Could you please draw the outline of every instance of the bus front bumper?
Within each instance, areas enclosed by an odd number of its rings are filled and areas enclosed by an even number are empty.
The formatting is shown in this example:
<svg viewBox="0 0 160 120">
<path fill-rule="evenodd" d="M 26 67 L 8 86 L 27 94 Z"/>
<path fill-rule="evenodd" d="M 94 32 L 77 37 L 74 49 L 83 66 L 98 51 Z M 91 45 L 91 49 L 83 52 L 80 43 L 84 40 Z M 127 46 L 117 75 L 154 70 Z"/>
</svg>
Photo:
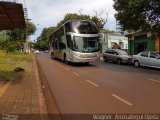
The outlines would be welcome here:
<svg viewBox="0 0 160 120">
<path fill-rule="evenodd" d="M 80 63 L 94 62 L 95 61 L 99 62 L 100 61 L 100 57 L 88 58 L 84 58 L 76 56 L 75 56 L 71 59 L 70 60 L 71 62 Z"/>
</svg>

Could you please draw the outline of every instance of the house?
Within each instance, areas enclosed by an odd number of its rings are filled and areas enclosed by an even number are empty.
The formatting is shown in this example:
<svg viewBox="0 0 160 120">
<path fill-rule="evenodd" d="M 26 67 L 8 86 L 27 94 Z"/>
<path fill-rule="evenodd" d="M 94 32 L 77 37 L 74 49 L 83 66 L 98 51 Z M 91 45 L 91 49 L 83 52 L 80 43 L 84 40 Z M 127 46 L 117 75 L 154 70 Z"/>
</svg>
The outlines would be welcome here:
<svg viewBox="0 0 160 120">
<path fill-rule="evenodd" d="M 101 33 L 102 39 L 101 37 L 102 41 L 102 53 L 106 52 L 105 51 L 105 50 L 110 49 L 114 46 L 115 42 L 116 43 L 121 47 L 119 48 L 123 49 L 127 50 L 128 48 L 128 38 L 123 35 L 119 33 L 111 32 L 112 33 L 107 32 L 103 32 Z"/>
<path fill-rule="evenodd" d="M 135 33 L 130 33 L 126 35 L 128 38 L 128 53 L 131 54 L 138 54 L 140 52 L 147 50 L 155 51 L 160 52 L 160 38 L 157 38 L 157 39 L 152 36 L 151 32 L 133 32 Z"/>
</svg>

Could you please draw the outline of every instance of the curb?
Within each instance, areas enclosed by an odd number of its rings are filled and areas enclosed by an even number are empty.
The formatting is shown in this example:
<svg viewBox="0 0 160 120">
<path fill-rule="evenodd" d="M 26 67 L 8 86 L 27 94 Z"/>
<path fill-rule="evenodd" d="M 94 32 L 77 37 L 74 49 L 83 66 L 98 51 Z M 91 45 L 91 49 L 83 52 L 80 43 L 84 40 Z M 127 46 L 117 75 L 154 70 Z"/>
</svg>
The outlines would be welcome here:
<svg viewBox="0 0 160 120">
<path fill-rule="evenodd" d="M 38 87 L 38 92 L 39 100 L 40 114 L 45 116 L 42 117 L 42 120 L 48 120 L 49 119 L 47 115 L 47 110 L 45 102 L 45 100 L 42 90 L 42 86 L 41 86 L 39 74 L 37 64 L 36 58 L 34 55 L 35 72 L 36 74 L 36 79 Z"/>
</svg>

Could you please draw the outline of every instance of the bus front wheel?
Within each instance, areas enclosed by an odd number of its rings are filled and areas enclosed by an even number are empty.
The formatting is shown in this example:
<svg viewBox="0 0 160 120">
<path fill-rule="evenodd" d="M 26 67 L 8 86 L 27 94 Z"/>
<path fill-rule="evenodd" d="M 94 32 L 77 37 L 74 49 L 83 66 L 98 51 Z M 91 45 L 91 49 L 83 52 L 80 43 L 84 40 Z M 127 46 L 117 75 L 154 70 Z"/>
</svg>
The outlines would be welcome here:
<svg viewBox="0 0 160 120">
<path fill-rule="evenodd" d="M 52 54 L 51 52 L 51 58 L 54 59 L 55 59 L 53 52 Z"/>
<path fill-rule="evenodd" d="M 63 62 L 67 64 L 68 64 L 67 57 L 66 59 L 66 54 L 64 54 L 64 57 Z"/>
</svg>

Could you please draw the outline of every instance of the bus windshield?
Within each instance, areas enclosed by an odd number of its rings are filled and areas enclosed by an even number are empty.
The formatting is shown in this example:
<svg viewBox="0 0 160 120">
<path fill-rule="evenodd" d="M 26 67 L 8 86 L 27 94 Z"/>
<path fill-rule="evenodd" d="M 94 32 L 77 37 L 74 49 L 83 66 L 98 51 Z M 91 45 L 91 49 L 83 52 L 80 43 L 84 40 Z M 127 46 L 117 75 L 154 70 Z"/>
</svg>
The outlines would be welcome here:
<svg viewBox="0 0 160 120">
<path fill-rule="evenodd" d="M 98 32 L 97 28 L 96 27 L 92 22 L 86 21 L 76 21 L 72 23 L 73 27 L 73 31 L 77 33 L 84 34 L 97 34 Z"/>
<path fill-rule="evenodd" d="M 73 48 L 75 51 L 84 52 L 98 52 L 100 50 L 100 46 L 99 42 L 98 38 L 99 39 L 98 37 L 79 37 L 75 36 L 74 39 L 74 43 Z"/>
</svg>

